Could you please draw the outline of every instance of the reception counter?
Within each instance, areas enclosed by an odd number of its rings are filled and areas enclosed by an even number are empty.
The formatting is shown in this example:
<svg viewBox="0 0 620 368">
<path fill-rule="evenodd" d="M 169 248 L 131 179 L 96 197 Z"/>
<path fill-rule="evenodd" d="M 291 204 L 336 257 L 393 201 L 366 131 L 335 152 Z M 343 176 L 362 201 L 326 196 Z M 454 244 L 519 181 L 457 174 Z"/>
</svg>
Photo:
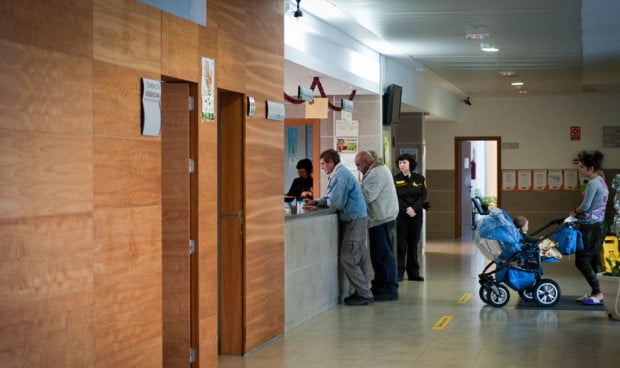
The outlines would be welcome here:
<svg viewBox="0 0 620 368">
<path fill-rule="evenodd" d="M 338 256 L 338 221 L 336 211 L 331 209 L 303 209 L 299 214 L 285 214 L 285 331 L 292 329 L 323 312 L 337 305 L 339 297 Z"/>
</svg>

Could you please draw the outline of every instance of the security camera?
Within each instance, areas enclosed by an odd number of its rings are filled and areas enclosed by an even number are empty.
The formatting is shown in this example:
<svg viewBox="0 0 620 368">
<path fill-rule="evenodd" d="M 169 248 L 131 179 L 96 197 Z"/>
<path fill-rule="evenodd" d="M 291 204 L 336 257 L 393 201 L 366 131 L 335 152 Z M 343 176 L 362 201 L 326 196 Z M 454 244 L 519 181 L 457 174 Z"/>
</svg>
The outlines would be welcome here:
<svg viewBox="0 0 620 368">
<path fill-rule="evenodd" d="M 298 18 L 303 16 L 303 14 L 301 10 L 300 9 L 300 0 L 296 0 L 297 5 L 297 9 L 293 14 L 295 18 Z"/>
<path fill-rule="evenodd" d="M 472 102 L 470 97 L 468 96 L 467 98 L 463 100 L 464 103 L 470 106 L 472 105 Z"/>
</svg>

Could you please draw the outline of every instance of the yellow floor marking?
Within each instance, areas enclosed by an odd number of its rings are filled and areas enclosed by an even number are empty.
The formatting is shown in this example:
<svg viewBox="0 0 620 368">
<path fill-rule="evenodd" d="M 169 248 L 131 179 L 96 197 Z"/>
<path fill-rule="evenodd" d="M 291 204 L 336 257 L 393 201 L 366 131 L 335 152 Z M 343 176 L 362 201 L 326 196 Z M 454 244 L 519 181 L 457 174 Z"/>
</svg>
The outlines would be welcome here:
<svg viewBox="0 0 620 368">
<path fill-rule="evenodd" d="M 453 316 L 449 315 L 445 316 L 442 316 L 436 323 L 433 327 L 434 330 L 441 330 L 446 327 L 451 320 L 452 320 Z"/>
<path fill-rule="evenodd" d="M 463 304 L 465 303 L 471 298 L 472 294 L 470 293 L 464 293 L 458 300 L 458 304 Z"/>
</svg>

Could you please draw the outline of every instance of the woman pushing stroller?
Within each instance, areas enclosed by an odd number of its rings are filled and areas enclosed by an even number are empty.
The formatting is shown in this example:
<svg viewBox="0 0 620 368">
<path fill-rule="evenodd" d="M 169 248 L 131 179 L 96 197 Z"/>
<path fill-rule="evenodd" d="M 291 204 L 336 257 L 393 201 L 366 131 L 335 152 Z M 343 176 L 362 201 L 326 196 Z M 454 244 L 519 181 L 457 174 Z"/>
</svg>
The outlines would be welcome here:
<svg viewBox="0 0 620 368">
<path fill-rule="evenodd" d="M 604 154 L 598 151 L 581 151 L 578 156 L 580 175 L 587 179 L 587 184 L 580 203 L 570 215 L 579 219 L 581 223 L 580 230 L 583 235 L 583 250 L 576 250 L 575 264 L 577 268 L 583 275 L 591 288 L 591 292 L 576 300 L 587 305 L 593 305 L 602 304 L 603 297 L 596 274 L 601 264 L 601 252 L 607 229 L 605 221 L 605 212 L 609 191 L 604 179 L 599 174 Z"/>
</svg>

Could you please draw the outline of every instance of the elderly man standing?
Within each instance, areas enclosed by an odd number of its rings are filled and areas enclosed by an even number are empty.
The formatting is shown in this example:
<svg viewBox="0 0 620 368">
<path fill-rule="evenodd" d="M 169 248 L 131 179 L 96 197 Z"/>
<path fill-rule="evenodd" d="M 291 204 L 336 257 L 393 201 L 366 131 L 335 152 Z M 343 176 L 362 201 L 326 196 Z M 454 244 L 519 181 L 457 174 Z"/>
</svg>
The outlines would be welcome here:
<svg viewBox="0 0 620 368">
<path fill-rule="evenodd" d="M 368 273 L 368 251 L 366 247 L 367 207 L 359 184 L 352 173 L 340 163 L 340 156 L 335 150 L 330 149 L 320 153 L 320 166 L 328 176 L 327 195 L 316 200 L 309 200 L 307 203 L 323 207 L 335 208 L 338 212 L 338 216 L 342 226 L 342 241 L 340 245 L 339 259 L 343 271 L 355 291 L 352 295 L 344 299 L 346 305 L 366 305 L 375 301 L 369 286 Z"/>
<path fill-rule="evenodd" d="M 392 241 L 392 233 L 398 213 L 399 208 L 397 195 L 390 170 L 378 159 L 369 152 L 361 151 L 355 156 L 355 163 L 359 171 L 363 173 L 362 184 L 362 191 L 368 207 L 368 224 L 370 256 L 375 275 L 372 281 L 372 290 L 375 301 L 390 301 L 398 299 L 398 284 L 396 262 L 393 252 Z"/>
</svg>

